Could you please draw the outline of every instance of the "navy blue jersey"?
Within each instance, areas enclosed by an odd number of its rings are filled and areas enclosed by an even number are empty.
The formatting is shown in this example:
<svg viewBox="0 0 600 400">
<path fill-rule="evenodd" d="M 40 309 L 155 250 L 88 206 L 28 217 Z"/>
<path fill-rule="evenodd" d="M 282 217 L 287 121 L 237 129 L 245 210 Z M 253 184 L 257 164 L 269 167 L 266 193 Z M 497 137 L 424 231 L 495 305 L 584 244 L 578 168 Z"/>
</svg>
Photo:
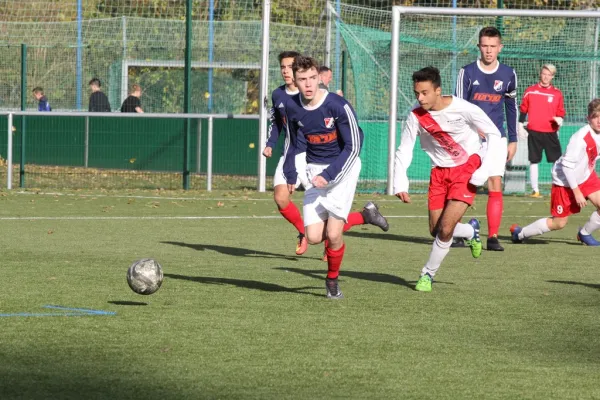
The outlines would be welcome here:
<svg viewBox="0 0 600 400">
<path fill-rule="evenodd" d="M 485 72 L 479 67 L 479 60 L 465 66 L 460 70 L 457 81 L 455 95 L 468 101 L 480 107 L 490 118 L 495 124 L 501 133 L 503 138 L 507 136 L 504 128 L 505 114 L 509 142 L 516 142 L 518 117 L 516 96 L 517 82 L 517 77 L 514 69 L 500 62 L 493 72 Z"/>
<path fill-rule="evenodd" d="M 52 110 L 49 103 L 48 99 L 44 96 L 39 99 L 38 107 L 38 111 L 44 112 L 48 112 Z"/>
<path fill-rule="evenodd" d="M 290 92 L 286 90 L 286 85 L 282 85 L 274 90 L 272 93 L 272 107 L 270 111 L 270 115 L 271 125 L 270 125 L 266 147 L 274 148 L 277 144 L 280 134 L 286 132 L 285 125 L 285 121 L 280 110 L 284 107 L 284 105 L 288 98 L 298 93 L 298 91 Z"/>
<path fill-rule="evenodd" d="M 296 143 L 302 142 L 302 136 L 306 144 L 306 155 L 307 163 L 328 164 L 328 166 L 320 175 L 330 183 L 335 183 L 342 179 L 351 169 L 359 155 L 362 147 L 364 136 L 362 130 L 358 125 L 356 113 L 348 102 L 344 98 L 332 93 L 325 93 L 320 104 L 312 107 L 304 106 L 301 101 L 300 94 L 291 97 L 285 104 L 285 112 L 291 137 L 298 137 L 296 141 L 292 140 L 289 151 L 285 156 L 284 171 L 287 182 L 296 182 L 296 173 L 293 155 L 300 153 L 302 149 L 295 148 Z"/>
</svg>

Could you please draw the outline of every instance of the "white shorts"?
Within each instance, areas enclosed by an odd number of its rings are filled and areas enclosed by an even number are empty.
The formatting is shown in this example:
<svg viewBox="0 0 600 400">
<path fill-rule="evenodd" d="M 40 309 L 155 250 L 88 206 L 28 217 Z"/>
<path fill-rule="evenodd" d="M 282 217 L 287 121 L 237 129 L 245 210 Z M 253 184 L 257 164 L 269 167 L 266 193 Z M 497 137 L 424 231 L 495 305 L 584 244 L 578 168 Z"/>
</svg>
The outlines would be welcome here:
<svg viewBox="0 0 600 400">
<path fill-rule="evenodd" d="M 301 153 L 296 156 L 295 161 L 296 169 L 298 176 L 295 186 L 297 189 L 302 183 L 305 188 L 308 181 L 306 177 L 306 153 Z M 288 185 L 283 171 L 284 157 L 280 157 L 278 164 L 275 171 L 273 182 L 273 187 L 280 185 Z"/>
<path fill-rule="evenodd" d="M 358 157 L 350 172 L 339 182 L 334 185 L 323 188 L 310 187 L 305 193 L 304 198 L 303 216 L 305 226 L 311 225 L 325 221 L 330 217 L 336 217 L 347 222 L 347 218 L 352 206 L 355 192 L 361 168 L 361 161 Z M 307 173 L 309 181 L 315 176 L 321 173 L 328 165 L 320 164 L 307 164 Z"/>
<path fill-rule="evenodd" d="M 507 144 L 507 138 L 505 137 L 501 139 L 502 145 L 495 149 L 484 149 L 484 151 L 487 151 L 487 156 L 493 157 L 494 159 L 490 164 L 489 177 L 498 176 L 504 177 L 506 166 L 506 161 L 508 153 Z M 487 142 L 483 142 L 483 146 L 487 146 Z"/>
</svg>

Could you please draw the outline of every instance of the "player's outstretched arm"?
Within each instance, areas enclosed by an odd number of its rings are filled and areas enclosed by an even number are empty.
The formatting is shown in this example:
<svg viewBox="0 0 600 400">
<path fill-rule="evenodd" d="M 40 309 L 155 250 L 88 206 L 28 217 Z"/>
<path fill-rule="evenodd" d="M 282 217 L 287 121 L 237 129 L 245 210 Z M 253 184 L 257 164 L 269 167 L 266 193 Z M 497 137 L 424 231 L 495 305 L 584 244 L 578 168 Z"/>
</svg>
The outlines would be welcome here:
<svg viewBox="0 0 600 400">
<path fill-rule="evenodd" d="M 297 140 L 292 140 L 291 135 L 298 135 L 302 133 L 298 132 L 296 127 L 291 127 L 291 124 L 286 124 L 287 134 L 291 139 L 286 142 L 287 146 L 283 150 L 283 155 L 284 159 L 283 170 L 284 175 L 288 184 L 294 186 L 298 178 L 296 166 L 296 156 L 298 152 L 296 145 Z"/>
<path fill-rule="evenodd" d="M 414 148 L 419 131 L 419 124 L 417 119 L 412 112 L 410 112 L 404 125 L 401 136 L 401 142 L 395 154 L 394 167 L 394 192 L 403 202 L 410 202 L 410 196 L 408 198 L 409 180 L 407 175 L 407 171 L 412 162 Z M 406 197 L 409 201 L 406 201 L 397 195 L 401 193 L 406 193 L 405 199 Z"/>
<path fill-rule="evenodd" d="M 464 68 L 461 68 L 458 75 L 456 85 L 455 92 L 454 96 L 467 100 L 469 99 L 470 82 L 470 78 Z"/>
<path fill-rule="evenodd" d="M 409 194 L 406 192 L 399 192 L 401 193 L 396 193 L 395 196 L 399 198 L 402 202 L 407 203 L 411 203 L 411 200 Z"/>
<path fill-rule="evenodd" d="M 517 98 L 517 78 L 516 73 L 513 69 L 511 80 L 508 84 L 506 93 L 505 94 L 505 100 L 504 104 L 506 117 L 507 130 L 507 134 L 509 143 L 516 143 L 518 140 L 518 121 Z"/>
<path fill-rule="evenodd" d="M 361 128 L 358 126 L 356 114 L 348 102 L 338 103 L 331 105 L 335 108 L 332 110 L 335 117 L 335 126 L 344 143 L 344 147 L 338 156 L 320 175 L 329 183 L 337 183 L 353 167 L 356 160 L 359 157 L 364 137 Z"/>
</svg>

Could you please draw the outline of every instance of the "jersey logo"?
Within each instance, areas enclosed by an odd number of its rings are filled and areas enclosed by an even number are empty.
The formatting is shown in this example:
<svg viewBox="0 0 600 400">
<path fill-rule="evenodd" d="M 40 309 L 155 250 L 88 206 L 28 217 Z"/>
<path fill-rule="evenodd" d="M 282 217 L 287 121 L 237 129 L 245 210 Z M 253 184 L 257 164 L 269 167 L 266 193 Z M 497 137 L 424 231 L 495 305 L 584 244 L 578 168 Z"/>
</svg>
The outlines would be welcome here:
<svg viewBox="0 0 600 400">
<path fill-rule="evenodd" d="M 284 108 L 284 104 L 282 103 L 281 102 L 278 106 L 278 108 Z"/>
<path fill-rule="evenodd" d="M 499 80 L 495 80 L 494 83 L 493 87 L 495 91 L 501 91 L 503 86 L 503 81 Z"/>
<path fill-rule="evenodd" d="M 332 131 L 334 132 L 319 134 L 314 134 L 306 135 L 306 138 L 309 143 L 314 144 L 323 144 L 330 143 L 337 140 L 337 131 Z"/>
<path fill-rule="evenodd" d="M 441 148 L 447 152 L 447 153 L 457 165 L 461 165 L 468 161 L 469 155 L 462 146 L 453 139 L 451 134 L 443 130 L 439 124 L 434 120 L 430 113 L 420 106 L 412 111 L 416 117 L 421 127 L 427 131 L 438 143 Z"/>
<path fill-rule="evenodd" d="M 335 120 L 333 119 L 335 118 L 324 118 L 325 127 L 328 129 L 330 129 L 334 127 Z"/>
<path fill-rule="evenodd" d="M 479 85 L 481 84 L 477 81 L 479 80 L 475 80 L 473 84 L 473 86 L 478 85 Z"/>
<path fill-rule="evenodd" d="M 484 102 L 497 103 L 501 101 L 502 97 L 503 96 L 499 94 L 479 93 L 475 93 L 473 97 L 474 102 L 475 101 L 480 101 Z"/>
<path fill-rule="evenodd" d="M 553 96 L 549 96 L 548 98 L 548 102 L 551 103 L 553 102 Z"/>
</svg>

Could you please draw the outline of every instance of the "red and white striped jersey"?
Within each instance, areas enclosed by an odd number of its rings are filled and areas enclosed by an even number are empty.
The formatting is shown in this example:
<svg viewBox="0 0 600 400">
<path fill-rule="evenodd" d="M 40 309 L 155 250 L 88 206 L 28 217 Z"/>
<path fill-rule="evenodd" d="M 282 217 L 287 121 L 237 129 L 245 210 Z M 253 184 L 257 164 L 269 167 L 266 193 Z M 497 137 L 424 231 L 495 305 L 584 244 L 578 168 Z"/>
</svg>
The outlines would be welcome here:
<svg viewBox="0 0 600 400">
<path fill-rule="evenodd" d="M 565 152 L 554 164 L 552 170 L 553 183 L 560 186 L 574 188 L 586 181 L 595 169 L 595 165 L 600 152 L 600 134 L 594 132 L 589 125 L 586 125 L 571 136 Z"/>
<path fill-rule="evenodd" d="M 480 134 L 487 139 L 494 135 L 500 141 L 501 134 L 492 120 L 477 106 L 458 97 L 452 96 L 452 101 L 445 109 L 437 111 L 427 111 L 421 107 L 417 107 L 410 112 L 404 125 L 401 137 L 401 143 L 396 152 L 395 158 L 394 193 L 407 192 L 409 184 L 407 171 L 412 161 L 413 151 L 417 136 L 419 136 L 421 148 L 428 154 L 434 166 L 443 167 L 453 167 L 463 165 L 472 154 L 480 152 L 481 147 Z"/>
</svg>

